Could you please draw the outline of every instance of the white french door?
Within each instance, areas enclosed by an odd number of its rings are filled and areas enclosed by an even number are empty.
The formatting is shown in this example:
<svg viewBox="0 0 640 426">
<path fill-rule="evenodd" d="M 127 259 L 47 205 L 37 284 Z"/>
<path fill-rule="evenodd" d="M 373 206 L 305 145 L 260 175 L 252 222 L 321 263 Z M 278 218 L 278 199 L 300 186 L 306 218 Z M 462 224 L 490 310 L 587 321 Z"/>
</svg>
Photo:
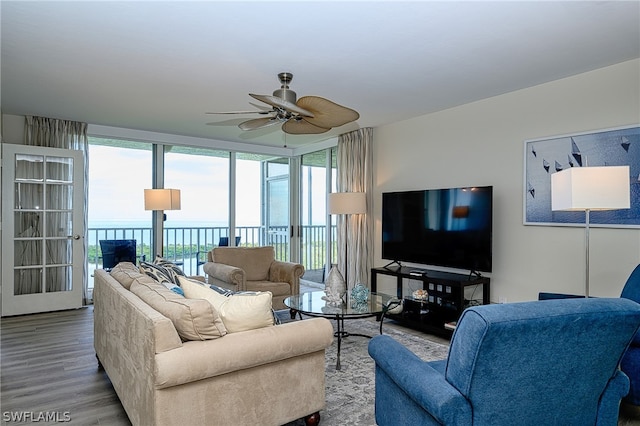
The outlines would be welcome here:
<svg viewBox="0 0 640 426">
<path fill-rule="evenodd" d="M 3 201 L 2 208 L 2 316 L 78 308 L 82 307 L 84 260 L 84 167 L 82 153 L 78 151 L 3 143 L 2 170 Z"/>
</svg>

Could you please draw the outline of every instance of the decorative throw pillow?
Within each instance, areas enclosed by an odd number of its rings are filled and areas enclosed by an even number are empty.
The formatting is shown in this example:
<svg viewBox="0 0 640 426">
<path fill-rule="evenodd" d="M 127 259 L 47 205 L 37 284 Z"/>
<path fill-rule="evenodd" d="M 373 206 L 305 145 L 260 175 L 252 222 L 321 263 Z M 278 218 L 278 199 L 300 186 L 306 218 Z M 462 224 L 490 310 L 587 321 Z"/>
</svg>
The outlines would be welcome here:
<svg viewBox="0 0 640 426">
<path fill-rule="evenodd" d="M 172 274 L 164 266 L 144 261 L 141 261 L 139 266 L 140 272 L 144 273 L 157 281 L 161 283 L 166 282 L 174 283 Z"/>
<path fill-rule="evenodd" d="M 165 281 L 161 283 L 167 288 L 177 294 L 184 297 L 184 292 L 181 287 L 173 283 L 170 283 L 166 281 Z"/>
<path fill-rule="evenodd" d="M 171 276 L 172 282 L 178 285 L 179 283 L 177 277 L 180 276 L 185 276 L 183 270 L 175 263 L 159 256 L 155 257 L 153 264 L 163 266 Z"/>
<path fill-rule="evenodd" d="M 213 285 L 208 285 L 211 289 L 224 296 L 227 297 L 232 295 L 236 293 L 235 292 L 229 289 L 224 288 Z"/>
<path fill-rule="evenodd" d="M 183 277 L 179 277 L 180 284 L 187 298 L 204 299 L 208 301 L 220 315 L 228 333 L 237 332 L 260 328 L 274 325 L 274 318 L 272 310 L 272 292 L 253 292 L 233 293 L 229 296 L 225 296 L 208 286 L 204 285 L 200 282 Z"/>
</svg>

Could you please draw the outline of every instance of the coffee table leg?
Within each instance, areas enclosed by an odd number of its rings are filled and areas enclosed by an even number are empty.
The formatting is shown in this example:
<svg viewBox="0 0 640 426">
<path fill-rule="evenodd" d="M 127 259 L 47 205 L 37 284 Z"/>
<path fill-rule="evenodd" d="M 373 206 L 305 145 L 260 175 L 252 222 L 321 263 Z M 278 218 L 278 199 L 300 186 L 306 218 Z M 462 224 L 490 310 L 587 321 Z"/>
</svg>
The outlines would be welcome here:
<svg viewBox="0 0 640 426">
<path fill-rule="evenodd" d="M 341 352 L 341 343 L 343 337 L 354 336 L 364 337 L 369 339 L 372 337 L 367 335 L 354 333 L 350 333 L 345 331 L 344 326 L 344 318 L 340 315 L 336 315 L 335 320 L 336 320 L 337 330 L 334 334 L 335 337 L 337 337 L 337 351 L 336 370 L 340 370 L 341 368 L 340 356 Z"/>
</svg>

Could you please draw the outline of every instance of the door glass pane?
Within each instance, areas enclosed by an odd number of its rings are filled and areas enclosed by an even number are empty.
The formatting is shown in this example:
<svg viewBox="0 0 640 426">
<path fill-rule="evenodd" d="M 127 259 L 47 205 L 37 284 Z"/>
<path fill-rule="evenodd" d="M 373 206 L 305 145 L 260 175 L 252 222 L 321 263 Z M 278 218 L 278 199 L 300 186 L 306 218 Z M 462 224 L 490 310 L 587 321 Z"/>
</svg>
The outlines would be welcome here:
<svg viewBox="0 0 640 426">
<path fill-rule="evenodd" d="M 38 294 L 43 292 L 43 272 L 42 268 L 33 268 L 29 269 L 16 269 L 14 272 L 14 295 Z"/>
<path fill-rule="evenodd" d="M 14 237 L 19 238 L 38 237 L 42 236 L 42 229 L 41 212 L 21 212 L 19 211 L 14 213 Z"/>
<path fill-rule="evenodd" d="M 14 266 L 25 266 L 42 265 L 42 239 L 30 239 L 28 240 L 18 240 L 14 242 Z"/>
<path fill-rule="evenodd" d="M 73 158 L 48 156 L 46 159 L 45 171 L 46 169 L 46 180 L 50 182 L 71 183 L 73 175 Z"/>
<path fill-rule="evenodd" d="M 46 265 L 72 264 L 72 239 L 57 239 L 55 240 L 46 240 Z"/>
<path fill-rule="evenodd" d="M 73 189 L 72 185 L 61 184 L 46 184 L 45 190 L 47 195 L 46 206 L 47 210 L 62 210 L 71 208 Z"/>
<path fill-rule="evenodd" d="M 72 266 L 60 266 L 58 267 L 49 267 L 45 269 L 46 275 L 46 292 L 51 292 L 72 291 Z"/>
<path fill-rule="evenodd" d="M 24 210 L 34 209 L 35 210 L 43 208 L 43 185 L 39 183 L 35 183 L 15 182 L 15 192 L 14 205 L 15 209 Z"/>
<path fill-rule="evenodd" d="M 46 237 L 66 237 L 72 235 L 73 231 L 72 224 L 72 212 L 68 211 L 69 212 L 48 212 L 46 218 L 47 216 L 47 222 L 46 227 L 47 233 Z"/>
<path fill-rule="evenodd" d="M 34 155 L 17 154 L 15 158 L 15 177 L 16 181 L 32 180 L 33 181 L 42 181 L 44 176 L 44 156 Z"/>
</svg>

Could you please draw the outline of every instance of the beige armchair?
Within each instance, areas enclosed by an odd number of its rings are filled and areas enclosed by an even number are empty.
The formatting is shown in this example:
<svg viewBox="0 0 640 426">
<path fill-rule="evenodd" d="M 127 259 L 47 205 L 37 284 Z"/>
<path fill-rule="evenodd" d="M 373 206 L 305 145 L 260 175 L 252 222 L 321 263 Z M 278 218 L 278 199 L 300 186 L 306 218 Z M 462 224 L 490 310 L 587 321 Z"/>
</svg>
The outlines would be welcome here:
<svg viewBox="0 0 640 426">
<path fill-rule="evenodd" d="M 273 296 L 273 309 L 277 310 L 288 308 L 283 304 L 284 299 L 293 294 L 300 294 L 300 279 L 304 272 L 304 267 L 300 264 L 275 260 L 275 249 L 271 245 L 263 247 L 217 247 L 208 252 L 208 262 L 204 264 L 203 269 L 207 275 L 208 283 L 235 291 L 270 291 Z"/>
</svg>

